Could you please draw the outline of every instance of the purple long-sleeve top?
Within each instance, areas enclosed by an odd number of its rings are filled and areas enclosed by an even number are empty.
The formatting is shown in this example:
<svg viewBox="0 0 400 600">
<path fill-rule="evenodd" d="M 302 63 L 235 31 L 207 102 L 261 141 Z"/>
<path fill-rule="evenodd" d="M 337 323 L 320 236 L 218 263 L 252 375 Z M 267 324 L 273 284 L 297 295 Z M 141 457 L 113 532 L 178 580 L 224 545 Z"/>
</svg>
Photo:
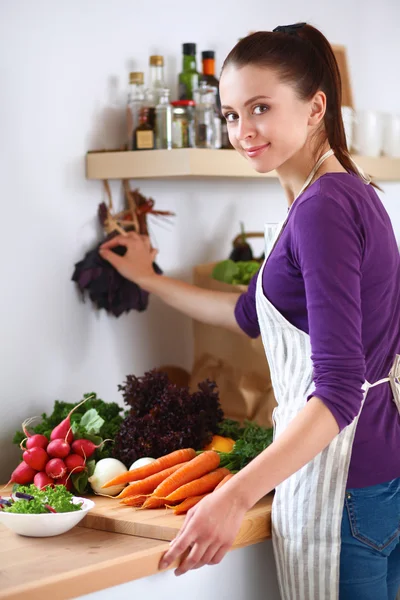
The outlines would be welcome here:
<svg viewBox="0 0 400 600">
<path fill-rule="evenodd" d="M 262 283 L 264 295 L 290 323 L 310 335 L 315 388 L 313 395 L 321 399 L 333 414 L 341 430 L 349 424 L 359 412 L 363 396 L 362 387 L 365 380 L 372 383 L 388 375 L 396 354 L 400 354 L 400 257 L 389 216 L 373 187 L 365 184 L 357 176 L 346 173 L 329 173 L 322 176 L 296 200 L 290 211 L 287 224 L 264 269 Z M 348 487 L 365 487 L 389 481 L 400 476 L 400 417 L 388 382 L 369 390 L 356 431 L 349 470 Z M 257 274 L 252 280 L 246 293 L 241 295 L 236 305 L 235 313 L 238 324 L 249 336 L 256 337 L 260 334 L 255 300 Z"/>
</svg>

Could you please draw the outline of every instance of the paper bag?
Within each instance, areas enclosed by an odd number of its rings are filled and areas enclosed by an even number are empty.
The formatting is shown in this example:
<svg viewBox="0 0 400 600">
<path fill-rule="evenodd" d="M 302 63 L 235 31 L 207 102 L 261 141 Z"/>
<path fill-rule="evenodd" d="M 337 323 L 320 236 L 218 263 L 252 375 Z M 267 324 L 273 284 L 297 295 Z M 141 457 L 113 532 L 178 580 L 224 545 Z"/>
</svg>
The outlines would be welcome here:
<svg viewBox="0 0 400 600">
<path fill-rule="evenodd" d="M 253 339 L 243 334 L 232 332 L 224 328 L 203 324 L 194 320 L 194 362 L 190 380 L 190 387 L 193 391 L 199 382 L 207 378 L 216 382 L 219 390 L 220 401 L 226 417 L 240 420 L 249 419 L 267 427 L 272 427 L 272 412 L 276 404 L 271 382 L 269 368 L 261 338 Z M 195 266 L 194 271 L 194 284 L 200 287 L 213 290 L 242 293 L 248 288 L 244 286 L 226 284 L 212 279 L 211 274 L 216 263 Z"/>
</svg>

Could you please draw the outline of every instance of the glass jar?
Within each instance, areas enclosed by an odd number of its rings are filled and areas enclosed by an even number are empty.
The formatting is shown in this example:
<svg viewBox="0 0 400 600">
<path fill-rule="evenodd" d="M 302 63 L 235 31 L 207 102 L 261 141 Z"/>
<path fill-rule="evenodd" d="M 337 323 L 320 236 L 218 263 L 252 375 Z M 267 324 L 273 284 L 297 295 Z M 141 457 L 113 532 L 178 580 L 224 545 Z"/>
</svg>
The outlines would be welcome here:
<svg viewBox="0 0 400 600">
<path fill-rule="evenodd" d="M 127 128 L 128 132 L 127 139 L 127 150 L 135 150 L 135 138 L 134 134 L 139 123 L 139 118 L 140 112 L 144 105 L 144 74 L 141 72 L 130 72 L 130 79 L 127 109 Z"/>
<path fill-rule="evenodd" d="M 172 148 L 183 148 L 194 147 L 194 133 L 193 129 L 194 119 L 195 102 L 192 100 L 180 100 L 171 102 L 173 114 L 172 119 Z"/>
<path fill-rule="evenodd" d="M 195 103 L 196 101 L 194 126 L 195 134 L 195 144 L 196 148 L 203 148 L 212 149 L 216 147 L 216 125 L 215 121 L 216 107 L 216 91 L 215 87 L 208 86 L 207 84 L 202 84 L 198 89 L 194 91 Z"/>
<path fill-rule="evenodd" d="M 156 107 L 155 111 L 156 119 L 155 129 L 156 135 L 156 149 L 172 149 L 172 107 L 169 101 L 169 88 L 164 89 L 160 89 L 159 94 L 159 102 Z"/>
</svg>

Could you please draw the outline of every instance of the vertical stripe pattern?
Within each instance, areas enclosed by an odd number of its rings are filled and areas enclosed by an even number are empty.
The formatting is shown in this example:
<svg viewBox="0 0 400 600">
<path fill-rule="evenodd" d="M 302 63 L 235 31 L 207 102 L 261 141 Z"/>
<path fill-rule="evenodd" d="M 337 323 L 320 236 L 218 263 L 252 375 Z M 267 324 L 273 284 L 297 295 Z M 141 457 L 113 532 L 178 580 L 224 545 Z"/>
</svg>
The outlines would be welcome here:
<svg viewBox="0 0 400 600">
<path fill-rule="evenodd" d="M 336 436 L 332 443 L 309 463 L 277 487 L 272 508 L 272 535 L 279 583 L 282 600 L 337 600 L 339 592 L 340 538 L 344 498 L 353 441 L 359 416 Z M 306 399 L 314 390 L 310 339 L 308 335 L 290 324 L 265 297 L 262 288 L 262 274 L 269 255 L 282 230 L 282 225 L 266 227 L 266 258 L 257 280 L 256 300 L 257 312 L 262 338 L 270 369 L 273 387 L 278 406 L 273 410 L 274 438 L 278 437 L 306 404 Z"/>
</svg>

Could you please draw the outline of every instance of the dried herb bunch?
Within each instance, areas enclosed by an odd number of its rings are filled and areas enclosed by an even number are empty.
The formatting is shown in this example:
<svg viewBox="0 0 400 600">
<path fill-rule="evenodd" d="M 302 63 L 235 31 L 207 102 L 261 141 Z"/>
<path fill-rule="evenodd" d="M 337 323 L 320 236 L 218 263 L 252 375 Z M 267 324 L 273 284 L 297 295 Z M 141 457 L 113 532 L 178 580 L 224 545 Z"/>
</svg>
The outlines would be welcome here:
<svg viewBox="0 0 400 600">
<path fill-rule="evenodd" d="M 137 190 L 130 190 L 128 181 L 124 180 L 123 183 L 127 208 L 121 212 L 114 213 L 110 187 L 107 181 L 103 182 L 109 201 L 108 205 L 104 202 L 100 203 L 98 210 L 98 217 L 106 237 L 85 255 L 83 259 L 76 263 L 72 279 L 77 285 L 84 299 L 87 294 L 97 308 L 103 309 L 117 317 L 131 310 L 143 311 L 148 307 L 149 294 L 134 283 L 121 276 L 111 264 L 100 256 L 98 251 L 101 244 L 118 234 L 125 235 L 130 231 L 136 231 L 143 235 L 148 235 L 147 216 L 149 214 L 163 218 L 174 215 L 169 211 L 159 211 L 154 209 L 154 199 L 146 198 Z M 123 246 L 119 246 L 111 250 L 122 257 L 127 249 Z M 162 274 L 162 271 L 154 261 L 153 268 L 157 274 Z"/>
<path fill-rule="evenodd" d="M 224 417 L 215 383 L 206 380 L 198 384 L 198 391 L 191 394 L 188 388 L 179 387 L 170 382 L 167 375 L 156 370 L 152 370 L 139 377 L 128 375 L 125 384 L 117 387 L 122 392 L 125 403 L 131 407 L 130 413 L 123 421 L 115 438 L 114 457 L 122 461 L 128 468 L 136 459 L 146 456 L 157 458 L 178 449 L 188 447 L 201 451 L 211 440 L 213 434 L 217 433 L 219 424 Z"/>
</svg>

